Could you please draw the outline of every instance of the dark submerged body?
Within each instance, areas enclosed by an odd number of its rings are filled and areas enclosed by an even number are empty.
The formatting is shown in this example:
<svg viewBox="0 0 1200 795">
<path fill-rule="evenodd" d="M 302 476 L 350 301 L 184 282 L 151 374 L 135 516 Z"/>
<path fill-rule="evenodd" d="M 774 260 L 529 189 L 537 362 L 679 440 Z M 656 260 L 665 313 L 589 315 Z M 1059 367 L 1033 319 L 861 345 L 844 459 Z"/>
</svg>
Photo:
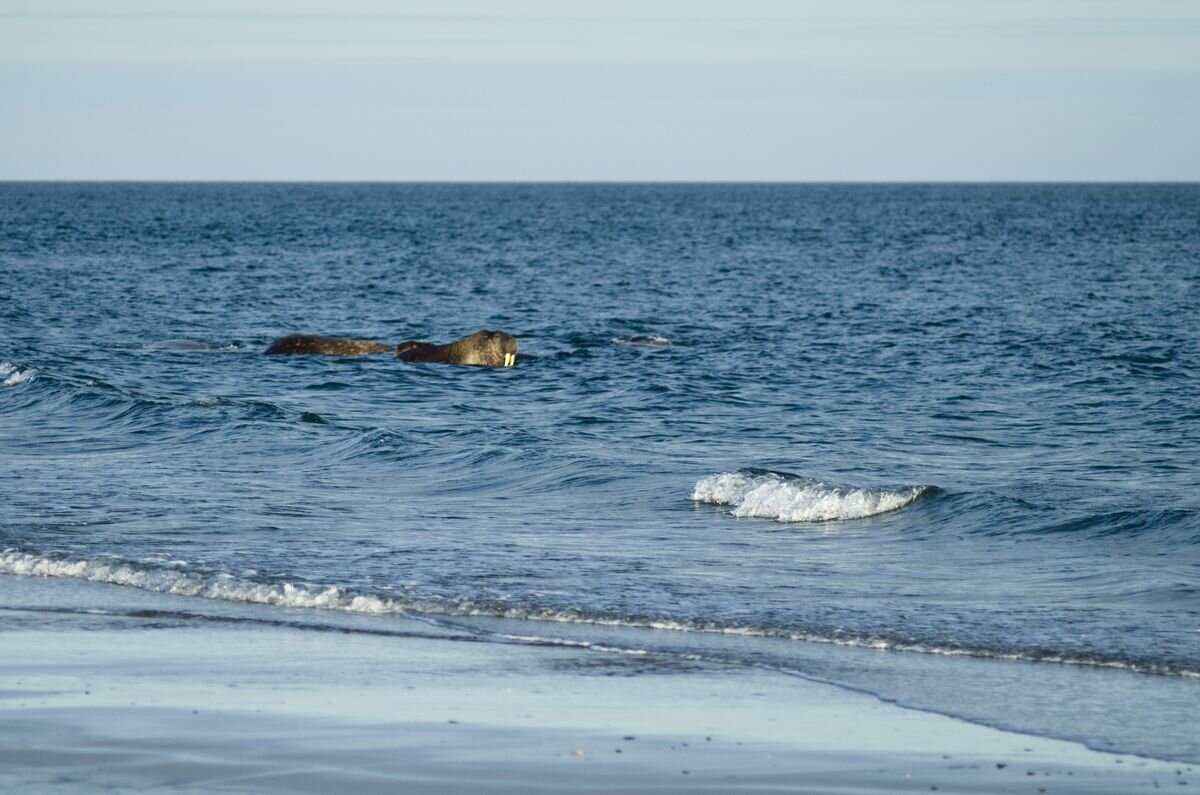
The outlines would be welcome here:
<svg viewBox="0 0 1200 795">
<path fill-rule="evenodd" d="M 390 344 L 375 341 L 339 338 L 305 334 L 294 334 L 277 339 L 266 349 L 265 353 L 271 355 L 306 354 L 345 356 L 355 356 L 388 351 L 393 348 Z"/>
</svg>

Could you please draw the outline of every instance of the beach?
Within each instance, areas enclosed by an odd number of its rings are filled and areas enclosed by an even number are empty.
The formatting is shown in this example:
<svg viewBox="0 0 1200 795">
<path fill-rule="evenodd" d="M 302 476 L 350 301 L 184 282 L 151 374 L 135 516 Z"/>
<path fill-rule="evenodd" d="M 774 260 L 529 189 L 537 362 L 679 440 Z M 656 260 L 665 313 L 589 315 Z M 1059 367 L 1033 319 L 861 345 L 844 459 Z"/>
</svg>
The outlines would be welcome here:
<svg viewBox="0 0 1200 795">
<path fill-rule="evenodd" d="M 0 791 L 901 792 L 1187 792 L 1200 759 L 1200 496 L 1194 338 L 1197 185 L 112 183 L 0 184 L 9 276 L 0 372 Z M 386 351 L 364 356 L 264 356 L 272 341 L 294 333 L 439 345 L 483 328 L 512 334 L 524 359 L 502 368 L 407 362 Z"/>
<path fill-rule="evenodd" d="M 1195 155 L 1197 2 L 889 3 L 246 2 L 45 1 L 1 4 L 0 210 L 0 793 L 860 794 L 929 793 L 1126 795 L 1200 790 L 1200 160 Z"/>
<path fill-rule="evenodd" d="M 335 792 L 731 792 L 886 793 L 890 792 L 1115 793 L 1190 791 L 1198 774 L 1190 766 L 1091 751 L 1077 744 L 1000 731 L 889 704 L 875 697 L 777 672 L 654 659 L 593 648 L 490 642 L 400 618 L 394 634 L 275 618 L 258 620 L 254 606 L 231 606 L 228 620 L 191 613 L 188 598 L 95 583 L 0 575 L 0 647 L 0 788 L 9 791 Z"/>
</svg>

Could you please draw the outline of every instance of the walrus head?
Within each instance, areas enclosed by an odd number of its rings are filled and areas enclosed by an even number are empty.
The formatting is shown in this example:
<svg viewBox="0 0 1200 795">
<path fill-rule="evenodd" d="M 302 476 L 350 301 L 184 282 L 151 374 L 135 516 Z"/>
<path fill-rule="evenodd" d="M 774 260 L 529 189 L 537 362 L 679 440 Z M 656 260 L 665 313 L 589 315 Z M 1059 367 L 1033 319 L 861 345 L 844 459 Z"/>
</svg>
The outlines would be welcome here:
<svg viewBox="0 0 1200 795">
<path fill-rule="evenodd" d="M 478 365 L 496 367 L 506 367 L 515 365 L 518 346 L 517 341 L 514 337 L 504 332 L 484 329 L 449 344 L 446 351 L 446 361 L 457 364 Z"/>
<path fill-rule="evenodd" d="M 410 341 L 402 343 L 396 347 L 396 356 L 406 361 L 419 362 L 442 362 L 455 364 L 500 367 L 514 366 L 517 360 L 518 341 L 511 335 L 504 332 L 483 329 L 446 345 L 436 345 L 424 342 Z"/>
</svg>

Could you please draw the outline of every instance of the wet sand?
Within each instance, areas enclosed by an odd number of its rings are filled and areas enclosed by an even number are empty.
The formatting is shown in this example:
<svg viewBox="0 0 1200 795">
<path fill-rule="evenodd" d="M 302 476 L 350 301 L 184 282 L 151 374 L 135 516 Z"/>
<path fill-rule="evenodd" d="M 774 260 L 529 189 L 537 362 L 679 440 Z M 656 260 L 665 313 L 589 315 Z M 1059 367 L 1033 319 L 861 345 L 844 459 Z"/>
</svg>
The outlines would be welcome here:
<svg viewBox="0 0 1200 795">
<path fill-rule="evenodd" d="M 198 792 L 635 793 L 732 792 L 882 793 L 907 792 L 1020 793 L 1126 793 L 1199 790 L 1200 772 L 1187 765 L 1095 752 L 1076 744 L 999 731 L 888 704 L 872 696 L 769 671 L 735 669 L 578 648 L 482 642 L 467 634 L 399 618 L 385 634 L 344 621 L 318 626 L 309 612 L 231 605 L 219 616 L 193 600 L 100 584 L 0 575 L 0 791 L 92 792 L 96 790 Z"/>
</svg>

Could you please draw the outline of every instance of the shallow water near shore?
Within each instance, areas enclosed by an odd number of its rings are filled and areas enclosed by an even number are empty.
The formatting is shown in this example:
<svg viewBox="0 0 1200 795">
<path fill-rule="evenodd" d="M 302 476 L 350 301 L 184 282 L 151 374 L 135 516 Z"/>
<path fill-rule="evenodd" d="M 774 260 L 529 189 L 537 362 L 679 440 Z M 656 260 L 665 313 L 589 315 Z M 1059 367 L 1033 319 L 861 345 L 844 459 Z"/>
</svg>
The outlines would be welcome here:
<svg viewBox="0 0 1200 795">
<path fill-rule="evenodd" d="M 660 653 L 635 654 L 596 645 L 536 642 L 420 619 L 211 601 L 197 614 L 193 598 L 74 579 L 0 576 L 0 602 L 8 643 L 0 660 L 0 708 L 5 729 L 0 747 L 0 790 L 64 793 L 114 791 L 231 792 L 627 793 L 931 792 L 1048 793 L 1088 795 L 1194 791 L 1196 766 L 1089 751 L 1073 743 L 1010 733 L 885 703 L 872 696 L 789 676 L 768 668 L 707 662 Z"/>
<path fill-rule="evenodd" d="M 579 644 L 795 673 L 977 722 L 1160 758 L 1200 761 L 1200 379 L 1196 318 L 1200 316 L 1200 187 L 1192 185 L 396 185 L 0 184 L 0 484 L 0 574 L 85 579 L 189 597 L 199 615 L 247 602 L 378 632 L 407 617 L 488 637 Z M 505 370 L 405 364 L 386 354 L 352 359 L 262 356 L 271 339 L 293 332 L 444 342 L 483 327 L 508 330 L 535 359 Z"/>
</svg>

